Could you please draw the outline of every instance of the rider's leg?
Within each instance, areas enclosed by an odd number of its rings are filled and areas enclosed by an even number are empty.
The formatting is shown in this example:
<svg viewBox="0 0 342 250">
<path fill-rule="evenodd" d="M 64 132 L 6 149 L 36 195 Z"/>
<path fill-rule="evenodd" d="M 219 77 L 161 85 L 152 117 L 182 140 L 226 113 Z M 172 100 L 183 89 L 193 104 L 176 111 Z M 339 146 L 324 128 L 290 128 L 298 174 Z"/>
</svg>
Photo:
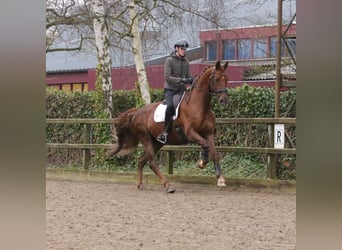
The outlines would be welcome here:
<svg viewBox="0 0 342 250">
<path fill-rule="evenodd" d="M 174 109 L 173 106 L 167 106 L 165 114 L 164 130 L 163 131 L 159 136 L 158 134 L 157 141 L 158 141 L 164 144 L 165 144 L 167 140 L 168 132 L 172 123 L 172 118 L 174 113 Z"/>
<path fill-rule="evenodd" d="M 174 91 L 169 89 L 165 89 L 165 98 L 167 107 L 165 113 L 164 131 L 157 137 L 157 140 L 162 143 L 166 143 L 168 132 L 169 129 L 172 123 L 172 118 L 174 114 L 175 111 L 173 105 L 173 99 Z"/>
<path fill-rule="evenodd" d="M 168 131 L 172 123 L 172 121 L 174 113 L 174 107 L 172 106 L 167 106 L 165 116 L 164 129 L 164 133 L 168 134 Z"/>
</svg>

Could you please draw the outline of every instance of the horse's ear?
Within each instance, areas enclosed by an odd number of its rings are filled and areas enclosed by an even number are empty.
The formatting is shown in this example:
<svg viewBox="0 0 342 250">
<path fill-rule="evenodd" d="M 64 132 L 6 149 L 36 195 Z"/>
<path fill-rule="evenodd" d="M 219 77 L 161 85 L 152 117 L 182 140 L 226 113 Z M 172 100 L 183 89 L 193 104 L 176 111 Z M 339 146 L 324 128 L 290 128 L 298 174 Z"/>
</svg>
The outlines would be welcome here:
<svg viewBox="0 0 342 250">
<path fill-rule="evenodd" d="M 223 66 L 223 71 L 225 71 L 228 66 L 228 62 L 227 60 Z"/>
<path fill-rule="evenodd" d="M 217 71 L 218 70 L 221 68 L 220 61 L 221 60 L 217 60 L 215 66 Z"/>
</svg>

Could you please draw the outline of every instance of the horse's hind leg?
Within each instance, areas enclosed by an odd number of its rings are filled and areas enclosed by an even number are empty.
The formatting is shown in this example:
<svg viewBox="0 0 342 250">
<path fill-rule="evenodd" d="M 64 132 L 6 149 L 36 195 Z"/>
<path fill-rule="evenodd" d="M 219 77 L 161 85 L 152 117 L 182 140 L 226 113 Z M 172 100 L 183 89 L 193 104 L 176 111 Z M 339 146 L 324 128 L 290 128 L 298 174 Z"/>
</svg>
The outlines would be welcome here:
<svg viewBox="0 0 342 250">
<path fill-rule="evenodd" d="M 159 178 L 162 184 L 166 187 L 166 191 L 167 193 L 171 193 L 175 192 L 175 189 L 171 187 L 170 183 L 169 182 L 166 177 L 162 174 L 155 159 L 155 155 L 157 151 L 158 152 L 161 147 L 158 143 L 157 147 L 155 143 L 154 145 L 153 142 L 149 142 L 144 144 L 145 154 L 147 159 L 149 163 L 150 167 L 153 171 Z"/>
<path fill-rule="evenodd" d="M 161 182 L 164 186 L 166 188 L 166 192 L 169 193 L 171 193 L 175 192 L 175 189 L 171 187 L 171 186 L 169 182 L 166 178 L 161 172 L 155 160 L 151 160 L 153 161 L 150 161 L 150 167 L 153 171 L 159 178 Z"/>
</svg>

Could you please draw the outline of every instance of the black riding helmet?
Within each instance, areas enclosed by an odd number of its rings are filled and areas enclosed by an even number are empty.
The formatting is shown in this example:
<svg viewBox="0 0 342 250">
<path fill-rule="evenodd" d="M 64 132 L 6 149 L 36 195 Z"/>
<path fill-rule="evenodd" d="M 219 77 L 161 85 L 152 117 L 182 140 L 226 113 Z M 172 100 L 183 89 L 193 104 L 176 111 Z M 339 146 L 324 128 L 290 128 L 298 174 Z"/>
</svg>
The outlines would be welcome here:
<svg viewBox="0 0 342 250">
<path fill-rule="evenodd" d="M 185 48 L 189 48 L 189 43 L 186 41 L 188 40 L 182 39 L 180 40 L 179 40 L 174 44 L 174 48 L 179 47 Z"/>
</svg>

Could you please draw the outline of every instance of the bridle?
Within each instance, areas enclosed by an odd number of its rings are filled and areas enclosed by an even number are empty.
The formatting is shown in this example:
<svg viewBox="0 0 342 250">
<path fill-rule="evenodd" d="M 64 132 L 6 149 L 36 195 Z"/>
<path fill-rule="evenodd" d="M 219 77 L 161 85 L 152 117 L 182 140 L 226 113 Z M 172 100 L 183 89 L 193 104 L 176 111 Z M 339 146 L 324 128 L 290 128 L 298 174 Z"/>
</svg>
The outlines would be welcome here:
<svg viewBox="0 0 342 250">
<path fill-rule="evenodd" d="M 220 89 L 213 91 L 210 90 L 209 93 L 210 95 L 215 96 L 218 94 L 223 93 L 227 93 L 227 88 L 223 88 L 221 89 Z M 215 78 L 215 69 L 213 69 L 211 75 L 209 79 L 212 81 L 209 84 L 209 86 L 216 86 L 217 80 Z M 220 79 L 222 77 L 226 77 L 226 73 L 220 73 L 220 75 L 218 79 Z"/>
<path fill-rule="evenodd" d="M 197 89 L 202 91 L 212 96 L 216 96 L 219 94 L 223 93 L 227 93 L 227 89 L 225 88 L 220 89 L 216 90 L 210 90 L 213 88 L 210 86 L 215 86 L 217 82 L 217 81 L 215 78 L 215 68 L 213 68 L 212 72 L 209 78 L 209 91 L 208 91 L 205 89 L 201 88 L 197 86 L 196 87 L 196 83 L 198 79 L 198 77 L 191 86 L 191 91 L 193 88 L 197 88 Z M 223 77 L 227 75 L 224 73 L 220 73 L 219 80 L 222 76 Z"/>
</svg>

